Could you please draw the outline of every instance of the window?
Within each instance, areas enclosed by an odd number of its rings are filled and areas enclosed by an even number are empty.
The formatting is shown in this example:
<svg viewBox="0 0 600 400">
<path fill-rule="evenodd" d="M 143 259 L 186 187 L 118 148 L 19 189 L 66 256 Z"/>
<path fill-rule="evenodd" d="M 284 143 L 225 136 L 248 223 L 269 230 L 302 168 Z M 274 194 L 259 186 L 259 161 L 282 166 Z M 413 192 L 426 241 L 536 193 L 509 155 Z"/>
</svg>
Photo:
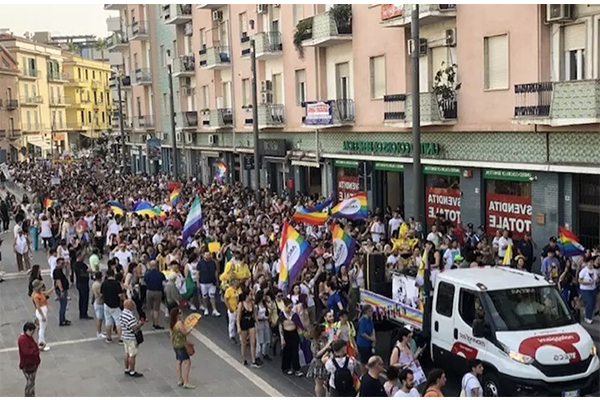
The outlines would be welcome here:
<svg viewBox="0 0 600 400">
<path fill-rule="evenodd" d="M 210 108 L 209 85 L 205 85 L 201 87 L 202 101 L 202 109 L 204 109 L 206 110 Z"/>
<path fill-rule="evenodd" d="M 306 100 L 306 78 L 305 69 L 297 70 L 295 72 L 296 99 L 296 105 L 302 105 Z"/>
<path fill-rule="evenodd" d="M 335 64 L 336 78 L 336 84 L 337 100 L 345 100 L 350 98 L 350 81 L 349 64 L 350 63 L 346 62 Z"/>
<path fill-rule="evenodd" d="M 90 111 L 88 111 L 88 122 L 91 123 L 92 121 L 92 112 Z"/>
<path fill-rule="evenodd" d="M 251 96 L 251 90 L 250 79 L 242 79 L 242 106 L 247 106 L 251 104 L 252 103 Z"/>
<path fill-rule="evenodd" d="M 478 297 L 471 291 L 463 289 L 460 290 L 459 305 L 459 313 L 462 319 L 468 326 L 472 327 L 473 320 L 474 320 L 477 314 L 477 310 L 481 310 L 481 304 Z"/>
<path fill-rule="evenodd" d="M 61 112 L 58 113 L 59 119 L 59 127 L 62 128 L 63 126 L 63 113 Z"/>
<path fill-rule="evenodd" d="M 81 82 L 82 76 L 81 69 L 79 68 L 77 68 L 78 74 L 78 78 Z"/>
<path fill-rule="evenodd" d="M 85 73 L 85 80 L 88 81 L 89 79 L 89 72 L 86 68 Z"/>
<path fill-rule="evenodd" d="M 232 82 L 228 81 L 222 83 L 222 107 L 225 108 L 231 108 L 231 100 L 230 102 L 231 96 L 231 83 Z"/>
<path fill-rule="evenodd" d="M 484 89 L 508 89 L 509 83 L 509 77 L 508 73 L 509 69 L 508 39 L 508 35 L 501 35 L 484 38 Z"/>
<path fill-rule="evenodd" d="M 166 59 L 166 55 L 164 45 L 161 45 L 160 48 L 160 55 L 163 68 L 164 67 L 168 66 L 167 65 Z"/>
<path fill-rule="evenodd" d="M 385 60 L 385 56 L 370 57 L 370 90 L 372 99 L 381 99 L 386 93 Z"/>
<path fill-rule="evenodd" d="M 199 41 L 200 47 L 202 50 L 206 48 L 206 42 L 205 33 L 205 29 L 200 29 L 199 32 Z"/>
<path fill-rule="evenodd" d="M 273 94 L 273 103 L 276 104 L 283 104 L 283 89 L 282 74 L 280 73 L 278 74 L 273 74 L 272 76 Z"/>
<path fill-rule="evenodd" d="M 96 73 L 93 69 L 92 74 L 92 79 L 95 80 L 96 78 Z"/>
<path fill-rule="evenodd" d="M 80 119 L 82 124 L 86 123 L 85 122 L 85 115 L 84 111 L 81 111 L 80 114 Z"/>
<path fill-rule="evenodd" d="M 101 120 L 104 125 L 105 122 L 105 114 L 104 110 L 101 114 Z"/>
<path fill-rule="evenodd" d="M 169 104 L 167 98 L 167 94 L 165 93 L 162 94 L 163 106 L 163 110 L 168 110 L 169 108 Z M 166 111 L 165 114 L 166 116 Z"/>
<path fill-rule="evenodd" d="M 294 26 L 296 26 L 300 20 L 304 18 L 303 13 L 303 4 L 294 4 L 293 7 L 293 22 Z"/>
<path fill-rule="evenodd" d="M 454 299 L 455 289 L 454 285 L 444 282 L 440 282 L 437 293 L 436 308 L 436 312 L 441 315 L 448 317 L 452 317 L 453 309 L 453 303 Z"/>
<path fill-rule="evenodd" d="M 247 14 L 248 13 L 244 12 L 239 14 L 239 20 L 240 38 L 247 36 L 248 30 L 248 21 Z"/>
<path fill-rule="evenodd" d="M 563 27 L 563 39 L 564 61 L 564 69 L 563 67 L 564 80 L 581 80 L 586 78 L 585 69 L 585 57 L 586 31 L 584 22 L 579 24 L 570 25 Z"/>
</svg>

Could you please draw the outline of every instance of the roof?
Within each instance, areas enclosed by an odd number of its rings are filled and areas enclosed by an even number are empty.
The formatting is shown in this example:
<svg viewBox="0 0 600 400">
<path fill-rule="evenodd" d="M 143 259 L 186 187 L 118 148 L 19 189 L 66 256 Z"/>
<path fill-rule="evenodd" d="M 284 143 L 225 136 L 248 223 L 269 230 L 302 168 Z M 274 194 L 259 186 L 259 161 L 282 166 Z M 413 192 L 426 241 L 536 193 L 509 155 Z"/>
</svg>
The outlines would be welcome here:
<svg viewBox="0 0 600 400">
<path fill-rule="evenodd" d="M 478 284 L 484 285 L 488 291 L 529 287 L 549 286 L 549 284 L 543 276 L 506 267 L 489 267 L 447 270 L 436 278 L 452 283 L 477 291 L 486 290 L 480 288 Z"/>
</svg>

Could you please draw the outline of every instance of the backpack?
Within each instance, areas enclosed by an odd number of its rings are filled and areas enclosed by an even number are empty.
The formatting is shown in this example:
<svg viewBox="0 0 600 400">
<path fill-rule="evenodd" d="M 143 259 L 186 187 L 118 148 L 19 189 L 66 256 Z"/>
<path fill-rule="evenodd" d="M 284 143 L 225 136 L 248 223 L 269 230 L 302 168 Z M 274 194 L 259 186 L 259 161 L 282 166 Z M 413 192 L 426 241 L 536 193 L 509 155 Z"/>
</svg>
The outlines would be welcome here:
<svg viewBox="0 0 600 400">
<path fill-rule="evenodd" d="M 334 382 L 336 391 L 340 393 L 348 393 L 354 391 L 354 385 L 352 373 L 348 368 L 350 358 L 346 357 L 345 361 L 343 366 L 341 368 L 337 363 L 335 356 L 332 361 L 336 369 L 334 373 Z"/>
</svg>

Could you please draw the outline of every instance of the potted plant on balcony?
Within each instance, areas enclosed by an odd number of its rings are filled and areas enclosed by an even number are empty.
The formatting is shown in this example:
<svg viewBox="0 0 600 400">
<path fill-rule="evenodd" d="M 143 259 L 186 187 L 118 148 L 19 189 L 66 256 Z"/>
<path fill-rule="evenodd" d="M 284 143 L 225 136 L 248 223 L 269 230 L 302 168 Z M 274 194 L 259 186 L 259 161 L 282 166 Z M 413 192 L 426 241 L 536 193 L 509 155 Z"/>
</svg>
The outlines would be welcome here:
<svg viewBox="0 0 600 400">
<path fill-rule="evenodd" d="M 294 36 L 293 41 L 295 48 L 301 60 L 304 58 L 304 49 L 302 45 L 302 41 L 312 38 L 312 17 L 310 17 L 299 21 L 294 32 Z"/>
<path fill-rule="evenodd" d="M 352 34 L 352 4 L 336 4 L 332 6 L 329 12 L 335 23 L 337 27 L 338 34 Z"/>
<path fill-rule="evenodd" d="M 460 88 L 460 84 L 456 85 L 457 64 L 446 65 L 446 63 L 442 62 L 440 70 L 438 70 L 434 78 L 434 83 L 432 88 L 442 115 L 443 119 L 453 119 L 457 118 L 457 114 L 456 91 Z"/>
</svg>

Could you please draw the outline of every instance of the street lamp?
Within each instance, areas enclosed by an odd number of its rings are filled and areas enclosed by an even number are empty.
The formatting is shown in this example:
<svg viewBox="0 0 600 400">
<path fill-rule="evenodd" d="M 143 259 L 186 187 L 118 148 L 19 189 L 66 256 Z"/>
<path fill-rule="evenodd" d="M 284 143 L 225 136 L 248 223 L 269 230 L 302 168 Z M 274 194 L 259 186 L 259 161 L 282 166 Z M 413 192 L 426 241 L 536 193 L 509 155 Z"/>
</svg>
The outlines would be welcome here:
<svg viewBox="0 0 600 400">
<path fill-rule="evenodd" d="M 171 132 L 172 136 L 171 138 L 173 153 L 173 174 L 175 180 L 179 180 L 179 163 L 177 147 L 176 132 L 175 112 L 174 107 L 173 81 L 172 70 L 172 60 L 170 57 L 171 53 L 170 50 L 167 50 L 167 56 L 170 61 L 169 61 L 167 65 L 170 96 L 170 112 Z"/>
</svg>

